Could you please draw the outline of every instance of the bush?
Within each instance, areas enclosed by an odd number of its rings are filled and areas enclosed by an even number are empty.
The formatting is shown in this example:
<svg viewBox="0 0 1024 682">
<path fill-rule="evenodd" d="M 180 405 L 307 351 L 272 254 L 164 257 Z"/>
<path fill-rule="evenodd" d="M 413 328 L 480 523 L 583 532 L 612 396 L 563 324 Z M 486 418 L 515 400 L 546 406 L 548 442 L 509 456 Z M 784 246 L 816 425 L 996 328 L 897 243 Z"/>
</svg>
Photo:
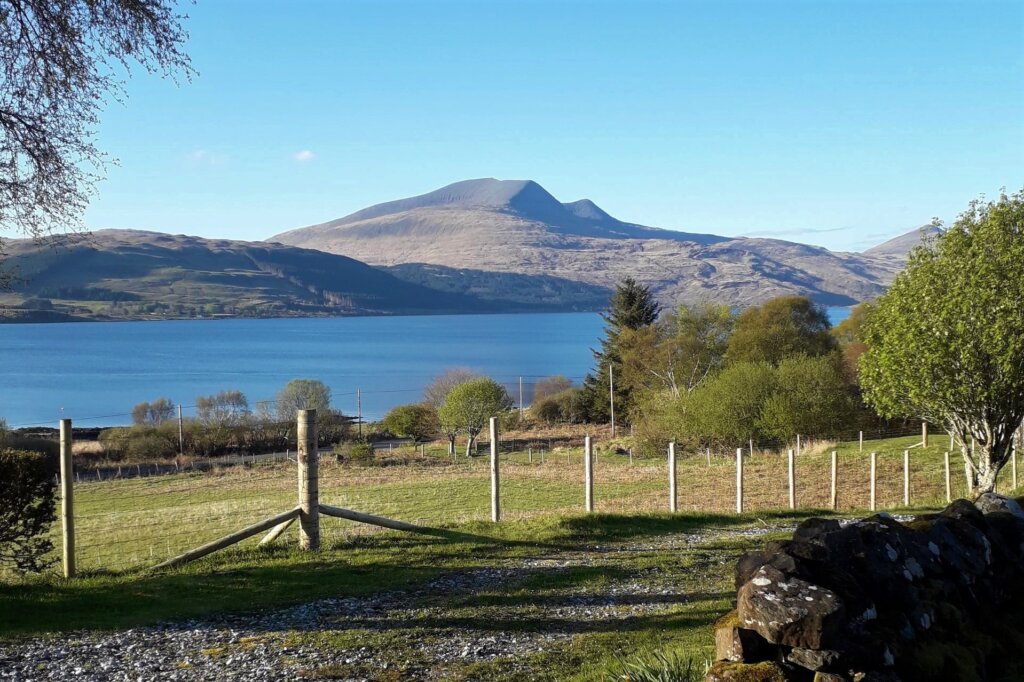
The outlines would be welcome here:
<svg viewBox="0 0 1024 682">
<path fill-rule="evenodd" d="M 391 409 L 381 422 L 382 426 L 397 436 L 411 438 L 415 443 L 425 440 L 437 432 L 437 412 L 427 404 L 406 404 L 397 406 Z"/>
<path fill-rule="evenodd" d="M 361 465 L 365 465 L 372 464 L 375 460 L 375 450 L 372 444 L 367 442 L 348 442 L 337 444 L 334 448 L 334 452 L 337 462 Z"/>
<path fill-rule="evenodd" d="M 561 423 L 582 423 L 586 415 L 586 409 L 585 396 L 583 390 L 578 388 L 569 388 L 536 402 L 531 406 L 530 411 L 534 419 L 550 424 Z"/>
<path fill-rule="evenodd" d="M 56 518 L 55 503 L 55 467 L 47 458 L 38 453 L 6 449 L 0 451 L 0 566 L 6 566 L 21 572 L 42 570 L 54 562 L 46 557 L 54 548 L 47 535 L 47 531 Z"/>
</svg>

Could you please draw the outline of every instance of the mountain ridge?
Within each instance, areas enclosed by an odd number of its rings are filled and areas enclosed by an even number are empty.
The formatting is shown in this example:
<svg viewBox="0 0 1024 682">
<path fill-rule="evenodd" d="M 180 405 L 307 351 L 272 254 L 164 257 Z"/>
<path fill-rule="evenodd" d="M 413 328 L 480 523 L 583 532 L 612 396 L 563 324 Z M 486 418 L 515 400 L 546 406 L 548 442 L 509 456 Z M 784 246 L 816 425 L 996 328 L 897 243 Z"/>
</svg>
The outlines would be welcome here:
<svg viewBox="0 0 1024 682">
<path fill-rule="evenodd" d="M 535 181 L 485 178 L 457 182 L 424 194 L 369 207 L 338 219 L 285 232 L 267 240 L 348 255 L 381 268 L 417 264 L 482 272 L 546 275 L 608 289 L 629 275 L 650 286 L 664 303 L 713 300 L 741 307 L 786 294 L 808 295 L 818 302 L 840 305 L 872 299 L 880 294 L 902 268 L 906 254 L 898 251 L 910 238 L 878 253 L 833 252 L 821 247 L 774 239 L 741 237 L 731 238 L 703 233 L 682 232 L 624 222 L 610 215 L 588 198 L 562 204 Z"/>
</svg>

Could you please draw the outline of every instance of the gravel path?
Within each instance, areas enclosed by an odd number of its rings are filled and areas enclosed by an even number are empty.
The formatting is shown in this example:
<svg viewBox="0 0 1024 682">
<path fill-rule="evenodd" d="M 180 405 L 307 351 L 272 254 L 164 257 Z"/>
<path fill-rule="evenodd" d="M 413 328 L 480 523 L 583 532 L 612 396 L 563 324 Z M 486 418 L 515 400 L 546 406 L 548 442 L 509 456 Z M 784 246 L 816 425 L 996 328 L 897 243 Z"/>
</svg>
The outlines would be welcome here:
<svg viewBox="0 0 1024 682">
<path fill-rule="evenodd" d="M 291 680 L 307 678 L 369 681 L 392 671 L 396 679 L 440 680 L 449 665 L 508 659 L 509 666 L 528 665 L 526 657 L 563 646 L 575 635 L 595 630 L 612 631 L 637 618 L 675 608 L 689 598 L 678 590 L 678 577 L 656 570 L 623 574 L 614 570 L 627 554 L 692 550 L 712 540 L 761 535 L 779 528 L 695 534 L 673 534 L 642 542 L 589 547 L 507 562 L 495 567 L 448 574 L 410 589 L 361 597 L 324 599 L 291 608 L 245 615 L 228 615 L 114 632 L 76 632 L 0 645 L 0 681 L 42 680 L 109 681 L 183 680 Z M 589 566 L 613 576 L 596 591 L 568 583 L 562 589 L 546 590 L 539 597 L 515 595 L 515 586 Z M 355 629 L 363 634 L 364 646 L 346 635 Z M 703 588 L 691 580 L 688 589 L 692 594 Z M 364 636 L 367 630 L 387 639 Z"/>
</svg>

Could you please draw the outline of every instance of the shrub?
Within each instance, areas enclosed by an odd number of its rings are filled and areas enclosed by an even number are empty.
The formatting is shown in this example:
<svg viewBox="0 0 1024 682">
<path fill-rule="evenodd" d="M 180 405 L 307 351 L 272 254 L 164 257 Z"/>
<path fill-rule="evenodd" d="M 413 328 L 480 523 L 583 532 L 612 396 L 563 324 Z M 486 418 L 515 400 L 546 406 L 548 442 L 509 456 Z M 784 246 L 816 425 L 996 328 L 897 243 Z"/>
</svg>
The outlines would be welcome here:
<svg viewBox="0 0 1024 682">
<path fill-rule="evenodd" d="M 367 442 L 348 442 L 337 444 L 334 448 L 334 453 L 338 462 L 363 465 L 373 464 L 375 457 L 375 451 L 373 445 Z"/>
<path fill-rule="evenodd" d="M 586 400 L 583 390 L 578 388 L 569 388 L 558 393 L 547 397 L 533 404 L 530 409 L 531 414 L 534 418 L 547 424 L 564 423 L 582 423 L 586 415 Z"/>
<path fill-rule="evenodd" d="M 54 562 L 46 557 L 54 547 L 47 536 L 47 531 L 55 519 L 55 466 L 45 457 L 37 453 L 6 449 L 0 451 L 0 566 L 6 566 L 21 572 L 42 570 Z"/>
<path fill-rule="evenodd" d="M 382 420 L 381 425 L 396 436 L 412 438 L 415 443 L 426 439 L 437 431 L 437 412 L 427 404 L 407 404 L 394 407 Z"/>
<path fill-rule="evenodd" d="M 649 656 L 637 655 L 629 659 L 616 657 L 615 663 L 609 671 L 606 678 L 610 682 L 703 682 L 708 668 L 707 663 L 701 663 L 692 658 L 684 658 L 674 653 L 656 652 Z"/>
</svg>

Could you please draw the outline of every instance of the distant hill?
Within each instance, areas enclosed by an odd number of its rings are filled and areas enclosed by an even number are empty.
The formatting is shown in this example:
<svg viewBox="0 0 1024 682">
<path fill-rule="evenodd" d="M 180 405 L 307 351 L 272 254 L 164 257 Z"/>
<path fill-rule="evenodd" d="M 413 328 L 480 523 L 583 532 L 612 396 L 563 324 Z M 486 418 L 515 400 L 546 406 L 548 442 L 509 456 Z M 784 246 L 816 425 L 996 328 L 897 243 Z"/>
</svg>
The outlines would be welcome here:
<svg viewBox="0 0 1024 682">
<path fill-rule="evenodd" d="M 923 226 L 864 251 L 865 255 L 876 257 L 891 257 L 904 260 L 912 250 L 926 241 L 939 235 L 943 231 L 939 227 L 930 224 Z"/>
<path fill-rule="evenodd" d="M 664 303 L 710 300 L 743 307 L 785 294 L 804 294 L 823 304 L 844 305 L 878 297 L 902 267 L 905 256 L 898 253 L 899 243 L 881 253 L 836 253 L 823 248 L 772 239 L 733 238 L 660 229 L 619 221 L 587 199 L 562 204 L 535 181 L 479 179 L 458 182 L 423 195 L 375 205 L 334 221 L 281 233 L 268 241 L 342 254 L 379 266 L 406 280 L 430 285 L 442 271 L 450 291 L 472 291 L 471 281 L 457 286 L 453 281 L 460 277 L 482 281 L 485 272 L 547 277 L 608 290 L 628 275 L 652 287 Z M 525 278 L 519 282 L 520 294 L 537 282 Z M 424 271 L 424 264 L 445 270 Z M 570 293 L 563 302 L 572 305 Z"/>
<path fill-rule="evenodd" d="M 457 292 L 445 293 L 403 280 L 347 257 L 287 246 L 169 235 L 142 231 L 105 230 L 83 237 L 61 237 L 52 245 L 40 245 L 26 239 L 6 243 L 5 267 L 22 279 L 11 292 L 0 292 L 0 321 L 58 321 L 88 319 L 120 319 L 308 316 L 488 312 L 503 305 Z M 510 304 L 511 310 L 530 307 Z"/>
</svg>

